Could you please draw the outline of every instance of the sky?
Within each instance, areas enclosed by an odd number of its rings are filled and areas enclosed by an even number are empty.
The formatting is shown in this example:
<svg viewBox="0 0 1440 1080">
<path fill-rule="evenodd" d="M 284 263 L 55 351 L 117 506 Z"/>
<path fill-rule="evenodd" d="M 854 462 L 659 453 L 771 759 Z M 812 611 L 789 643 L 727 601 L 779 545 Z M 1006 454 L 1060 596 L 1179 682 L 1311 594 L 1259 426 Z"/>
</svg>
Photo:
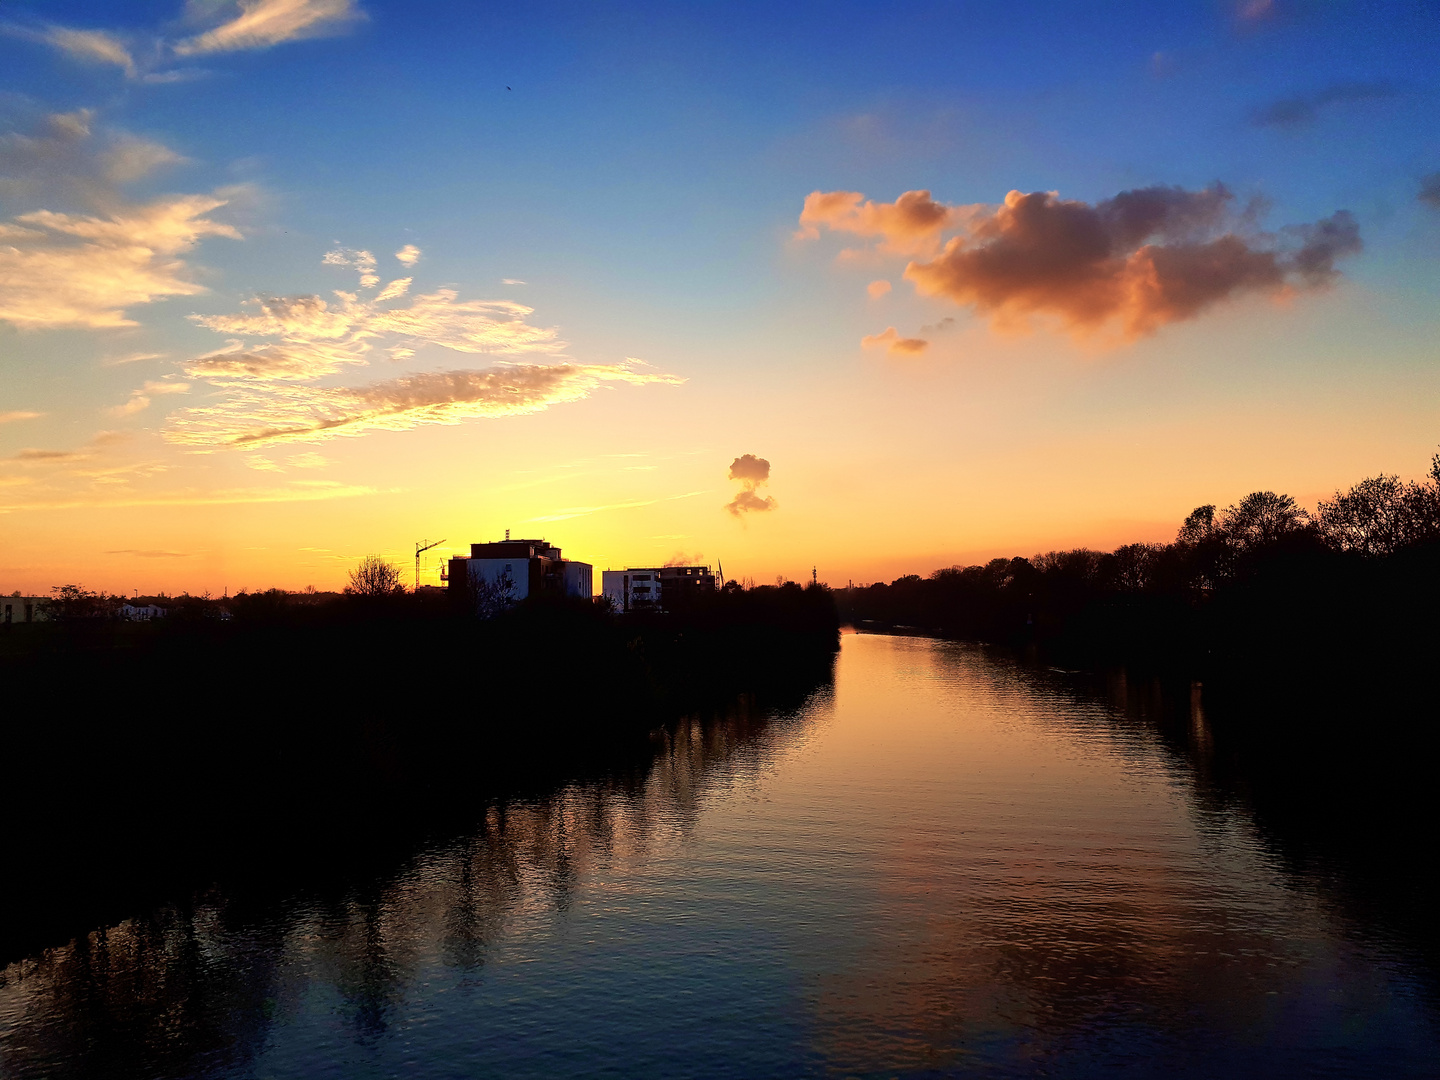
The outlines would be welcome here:
<svg viewBox="0 0 1440 1080">
<path fill-rule="evenodd" d="M 415 542 L 444 541 L 424 556 L 422 582 L 436 584 L 441 559 L 502 535 L 541 536 L 600 569 L 680 560 L 719 563 L 727 577 L 865 582 L 1055 548 L 1169 540 L 1191 508 L 1272 489 L 1314 504 L 1367 475 L 1422 476 L 1440 442 L 1440 86 L 1440 10 L 1434 4 L 1229 0 L 1168 4 L 406 4 L 382 0 L 7 0 L 0 8 L 0 591 L 45 592 L 60 583 L 139 594 L 340 587 L 361 556 L 379 552 L 412 572 Z"/>
</svg>

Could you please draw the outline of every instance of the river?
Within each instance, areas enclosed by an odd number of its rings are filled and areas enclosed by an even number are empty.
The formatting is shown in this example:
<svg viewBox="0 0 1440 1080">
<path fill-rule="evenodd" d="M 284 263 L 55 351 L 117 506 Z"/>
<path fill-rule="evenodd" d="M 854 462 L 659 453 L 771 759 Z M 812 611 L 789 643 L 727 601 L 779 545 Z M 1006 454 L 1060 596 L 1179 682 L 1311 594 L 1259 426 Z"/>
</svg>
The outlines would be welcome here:
<svg viewBox="0 0 1440 1080">
<path fill-rule="evenodd" d="M 1206 787 L 1198 767 L 1210 737 L 1198 699 L 1185 723 L 1186 752 L 1067 674 L 1028 669 L 980 647 L 916 638 L 845 634 L 833 679 L 793 712 L 686 722 L 669 732 L 643 775 L 580 782 L 543 796 L 476 808 L 484 818 L 340 889 L 306 889 L 266 904 L 212 889 L 8 964 L 0 974 L 0 1075 L 17 1078 L 128 1077 L 746 1077 L 1095 1076 L 1121 1068 L 1130 1076 L 1433 1076 L 1440 1072 L 1440 1026 L 1425 972 L 1403 940 L 1350 914 L 1323 872 L 1308 873 L 1280 855 L 1242 802 Z"/>
</svg>

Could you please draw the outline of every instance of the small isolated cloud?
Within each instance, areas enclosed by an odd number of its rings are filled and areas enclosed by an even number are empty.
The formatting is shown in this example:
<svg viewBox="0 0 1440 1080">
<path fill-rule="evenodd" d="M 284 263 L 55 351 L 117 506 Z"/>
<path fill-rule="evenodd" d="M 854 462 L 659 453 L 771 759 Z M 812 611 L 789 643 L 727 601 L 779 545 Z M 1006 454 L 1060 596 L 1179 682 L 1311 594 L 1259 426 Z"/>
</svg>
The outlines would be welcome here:
<svg viewBox="0 0 1440 1080">
<path fill-rule="evenodd" d="M 269 48 L 282 43 L 338 33 L 363 16 L 353 0 L 239 0 L 235 5 L 192 4 L 192 8 L 219 9 L 238 8 L 238 13 L 231 19 L 207 31 L 175 43 L 173 50 L 179 57 L 240 50 Z"/>
<path fill-rule="evenodd" d="M 13 410 L 12 411 L 0 412 L 0 424 L 23 421 L 42 417 L 43 413 L 33 411 Z"/>
<path fill-rule="evenodd" d="M 1422 178 L 1417 196 L 1419 201 L 1433 209 L 1440 210 L 1440 172 L 1436 172 Z"/>
<path fill-rule="evenodd" d="M 134 352 L 105 358 L 101 360 L 101 366 L 108 367 L 121 366 L 138 362 L 164 358 L 168 354 L 147 352 Z"/>
<path fill-rule="evenodd" d="M 891 326 L 879 334 L 867 335 L 860 340 L 863 348 L 885 348 L 889 355 L 917 355 L 925 350 L 930 343 L 925 339 L 901 337 L 895 327 Z"/>
<path fill-rule="evenodd" d="M 776 509 L 778 505 L 773 497 L 759 495 L 756 488 L 769 482 L 771 467 L 767 460 L 748 453 L 734 459 L 729 470 L 729 479 L 742 482 L 742 488 L 724 508 L 737 518 L 751 512 L 762 512 Z"/>
<path fill-rule="evenodd" d="M 503 278 L 501 283 L 508 286 L 526 285 L 527 282 L 519 279 L 507 278 Z"/>
<path fill-rule="evenodd" d="M 1274 0 L 1241 0 L 1237 8 L 1237 15 L 1244 22 L 1254 22 L 1262 20 L 1272 14 L 1274 10 Z"/>
<path fill-rule="evenodd" d="M 873 299 L 877 299 L 891 292 L 893 287 L 888 280 L 876 280 L 869 283 L 867 290 L 868 295 Z"/>
<path fill-rule="evenodd" d="M 104 552 L 108 555 L 128 555 L 143 558 L 185 558 L 190 557 L 190 553 L 175 552 L 158 549 L 112 549 Z"/>
<path fill-rule="evenodd" d="M 375 297 L 375 301 L 379 302 L 398 298 L 403 296 L 407 293 L 414 278 L 407 277 L 392 281 L 383 288 Z"/>
<path fill-rule="evenodd" d="M 955 318 L 947 315 L 935 323 L 925 325 L 920 328 L 920 333 L 927 334 L 936 334 L 945 332 L 954 326 L 956 322 Z"/>
<path fill-rule="evenodd" d="M 412 244 L 407 244 L 395 253 L 394 257 L 405 266 L 412 267 L 416 264 L 421 256 L 421 250 L 416 246 Z"/>
<path fill-rule="evenodd" d="M 121 417 L 133 415 L 149 407 L 154 397 L 188 393 L 190 388 L 188 383 L 147 381 L 141 388 L 132 391 L 129 400 L 122 405 L 111 407 L 105 411 L 111 415 Z"/>
<path fill-rule="evenodd" d="M 1313 122 L 1322 110 L 1339 105 L 1392 98 L 1398 95 L 1397 89 L 1387 81 L 1338 83 L 1312 94 L 1279 100 L 1255 111 L 1251 120 L 1256 126 L 1286 128 L 1299 127 Z"/>
<path fill-rule="evenodd" d="M 377 262 L 375 257 L 370 251 L 346 249 L 341 248 L 327 253 L 322 260 L 322 264 L 349 267 L 358 271 L 360 288 L 372 288 L 379 284 L 380 279 L 376 271 Z"/>
<path fill-rule="evenodd" d="M 316 469 L 328 467 L 330 463 L 329 459 L 318 453 L 312 452 L 307 452 L 291 456 L 286 463 L 291 467 L 305 469 Z"/>
</svg>

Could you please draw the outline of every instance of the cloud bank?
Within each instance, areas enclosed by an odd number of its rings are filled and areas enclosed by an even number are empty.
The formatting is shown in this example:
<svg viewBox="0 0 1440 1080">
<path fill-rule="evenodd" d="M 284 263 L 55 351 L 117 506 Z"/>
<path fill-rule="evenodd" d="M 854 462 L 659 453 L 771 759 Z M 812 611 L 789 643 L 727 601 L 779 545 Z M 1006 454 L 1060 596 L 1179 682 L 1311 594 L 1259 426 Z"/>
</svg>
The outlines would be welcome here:
<svg viewBox="0 0 1440 1080">
<path fill-rule="evenodd" d="M 1126 340 L 1150 334 L 1170 323 L 1193 318 L 1222 302 L 1247 295 L 1280 296 L 1329 286 L 1338 278 L 1337 261 L 1362 249 L 1358 224 L 1343 210 L 1319 221 L 1265 233 L 1256 227 L 1257 208 L 1236 211 L 1233 194 L 1221 184 L 1197 191 L 1161 186 L 1125 191 L 1094 204 L 1061 198 L 1055 192 L 1010 192 L 1001 206 L 953 208 L 942 220 L 958 230 L 931 258 L 911 260 L 903 273 L 921 295 L 942 298 L 988 316 L 994 329 L 1022 329 L 1033 316 L 1055 319 L 1077 336 L 1115 329 Z M 859 203 L 853 193 L 836 193 L 838 200 L 817 192 L 807 198 L 801 228 L 815 230 L 822 220 L 832 229 L 879 237 L 903 247 L 917 235 L 913 215 L 905 214 L 894 238 L 882 229 L 902 204 L 933 206 L 928 192 L 909 192 L 894 204 Z M 866 339 L 866 344 L 893 347 L 905 340 L 891 329 Z M 941 221 L 942 215 L 927 209 L 920 217 L 926 223 Z"/>
</svg>

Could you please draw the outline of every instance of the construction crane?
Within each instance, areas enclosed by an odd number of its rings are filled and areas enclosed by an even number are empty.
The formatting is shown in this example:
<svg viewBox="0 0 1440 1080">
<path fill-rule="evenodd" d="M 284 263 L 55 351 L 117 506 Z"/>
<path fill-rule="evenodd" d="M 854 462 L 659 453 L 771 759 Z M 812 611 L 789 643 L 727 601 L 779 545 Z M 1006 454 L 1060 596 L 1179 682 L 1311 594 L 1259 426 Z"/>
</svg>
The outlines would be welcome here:
<svg viewBox="0 0 1440 1080">
<path fill-rule="evenodd" d="M 433 543 L 429 543 L 425 541 L 416 542 L 415 561 L 415 588 L 418 592 L 419 585 L 420 563 L 420 557 L 423 552 L 436 547 L 446 542 L 444 539 Z"/>
</svg>

